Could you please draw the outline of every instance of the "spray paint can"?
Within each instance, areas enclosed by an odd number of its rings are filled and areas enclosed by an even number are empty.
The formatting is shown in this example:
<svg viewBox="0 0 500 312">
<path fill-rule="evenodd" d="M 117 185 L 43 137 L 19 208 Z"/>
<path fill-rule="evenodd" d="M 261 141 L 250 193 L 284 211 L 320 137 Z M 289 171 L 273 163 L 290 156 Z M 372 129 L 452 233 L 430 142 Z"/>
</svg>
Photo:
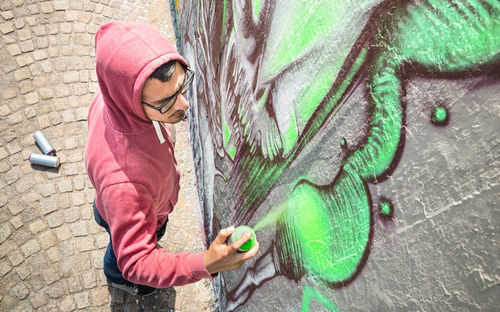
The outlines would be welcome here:
<svg viewBox="0 0 500 312">
<path fill-rule="evenodd" d="M 39 165 L 56 168 L 60 165 L 59 157 L 50 155 L 46 155 L 34 153 L 32 153 L 29 158 L 30 163 L 33 164 Z"/>
<path fill-rule="evenodd" d="M 228 239 L 228 244 L 230 244 L 236 241 L 242 237 L 246 232 L 250 232 L 252 234 L 252 238 L 242 245 L 238 250 L 238 252 L 245 252 L 249 250 L 254 246 L 256 241 L 256 237 L 255 233 L 253 229 L 247 226 L 243 225 L 244 226 L 238 226 L 233 232 Z"/>
<path fill-rule="evenodd" d="M 35 141 L 39 147 L 45 155 L 55 155 L 55 150 L 46 137 L 43 133 L 42 131 L 38 131 L 33 134 Z"/>
</svg>

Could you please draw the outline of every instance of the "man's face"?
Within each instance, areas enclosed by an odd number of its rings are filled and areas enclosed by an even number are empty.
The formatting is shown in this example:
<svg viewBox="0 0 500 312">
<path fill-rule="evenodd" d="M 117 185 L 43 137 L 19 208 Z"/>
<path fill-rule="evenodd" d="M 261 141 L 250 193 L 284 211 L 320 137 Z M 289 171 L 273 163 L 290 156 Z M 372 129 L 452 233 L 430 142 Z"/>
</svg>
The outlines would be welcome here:
<svg viewBox="0 0 500 312">
<path fill-rule="evenodd" d="M 165 99 L 172 96 L 179 90 L 183 83 L 185 75 L 185 71 L 179 62 L 176 62 L 174 73 L 171 79 L 166 82 L 163 82 L 157 79 L 147 79 L 143 87 L 141 95 L 141 100 L 152 105 L 159 107 Z M 146 116 L 151 120 L 169 123 L 177 123 L 183 119 L 189 106 L 189 104 L 182 93 L 178 95 L 175 102 L 167 112 L 163 114 L 156 110 L 143 104 L 143 109 Z"/>
</svg>

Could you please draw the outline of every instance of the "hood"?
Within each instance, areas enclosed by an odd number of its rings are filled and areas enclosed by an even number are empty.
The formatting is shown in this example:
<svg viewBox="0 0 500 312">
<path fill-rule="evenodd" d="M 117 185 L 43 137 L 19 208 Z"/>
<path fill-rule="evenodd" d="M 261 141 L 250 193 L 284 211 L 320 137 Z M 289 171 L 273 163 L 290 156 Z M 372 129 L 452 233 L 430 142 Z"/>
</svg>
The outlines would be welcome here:
<svg viewBox="0 0 500 312">
<path fill-rule="evenodd" d="M 125 133 L 134 133 L 141 132 L 152 126 L 152 121 L 148 119 L 144 113 L 141 102 L 141 91 L 146 80 L 155 69 L 168 61 L 177 60 L 187 66 L 187 62 L 178 53 L 174 46 L 156 29 L 151 26 L 142 23 L 113 21 L 101 25 L 95 37 L 96 61 L 96 69 L 99 88 L 104 102 L 106 114 L 106 120 L 114 130 Z"/>
</svg>

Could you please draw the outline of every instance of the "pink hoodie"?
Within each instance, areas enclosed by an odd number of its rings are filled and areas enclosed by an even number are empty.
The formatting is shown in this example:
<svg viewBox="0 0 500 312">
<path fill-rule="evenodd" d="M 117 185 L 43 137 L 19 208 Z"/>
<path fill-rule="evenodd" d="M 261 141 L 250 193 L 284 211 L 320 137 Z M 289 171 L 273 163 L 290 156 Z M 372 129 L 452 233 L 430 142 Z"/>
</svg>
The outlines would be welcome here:
<svg viewBox="0 0 500 312">
<path fill-rule="evenodd" d="M 178 54 L 176 50 L 160 32 L 145 24 L 126 22 L 109 22 L 100 26 L 95 38 L 96 52 L 96 68 L 99 86 L 89 111 L 88 124 L 88 137 L 85 152 L 85 162 L 89 178 L 96 189 L 96 205 L 100 214 L 110 227 L 112 242 L 118 265 L 125 279 L 135 283 L 160 288 L 164 288 L 174 285 L 182 285 L 211 277 L 203 264 L 203 254 L 184 253 L 172 254 L 157 246 L 156 230 L 160 228 L 177 202 L 179 187 L 179 173 L 174 155 L 173 144 L 170 139 L 170 125 L 161 130 L 166 140 L 162 145 L 151 121 L 144 114 L 141 103 L 141 90 L 147 78 L 157 67 L 171 60 L 177 60 L 187 65 L 186 61 Z"/>
</svg>

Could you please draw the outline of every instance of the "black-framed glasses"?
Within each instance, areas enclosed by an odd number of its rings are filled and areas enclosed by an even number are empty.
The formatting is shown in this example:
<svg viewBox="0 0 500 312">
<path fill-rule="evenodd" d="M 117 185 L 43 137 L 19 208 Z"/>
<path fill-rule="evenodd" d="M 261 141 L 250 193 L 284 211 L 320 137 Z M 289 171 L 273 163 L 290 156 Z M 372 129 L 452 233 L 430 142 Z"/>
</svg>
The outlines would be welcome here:
<svg viewBox="0 0 500 312">
<path fill-rule="evenodd" d="M 183 95 L 188 91 L 192 84 L 194 76 L 194 71 L 187 67 L 186 72 L 183 83 L 177 92 L 173 95 L 165 99 L 160 105 L 161 106 L 154 106 L 150 104 L 143 101 L 141 101 L 142 104 L 147 106 L 158 111 L 162 114 L 164 114 L 171 109 L 174 104 L 175 104 L 177 97 L 179 94 L 183 94 Z"/>
</svg>

